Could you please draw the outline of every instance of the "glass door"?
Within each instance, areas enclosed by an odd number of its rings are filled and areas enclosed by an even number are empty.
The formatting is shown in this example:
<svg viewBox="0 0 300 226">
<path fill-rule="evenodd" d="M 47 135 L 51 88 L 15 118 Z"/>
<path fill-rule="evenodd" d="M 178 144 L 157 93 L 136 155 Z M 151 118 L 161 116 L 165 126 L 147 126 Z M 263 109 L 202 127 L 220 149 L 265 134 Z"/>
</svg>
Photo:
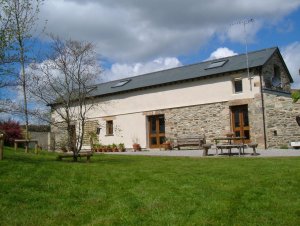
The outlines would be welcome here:
<svg viewBox="0 0 300 226">
<path fill-rule="evenodd" d="M 149 137 L 149 147 L 152 148 L 160 148 L 163 143 L 164 143 L 165 137 L 165 120 L 164 115 L 157 115 L 153 116 L 149 116 L 148 119 Z"/>
<path fill-rule="evenodd" d="M 240 105 L 242 106 L 237 106 L 231 107 L 231 115 L 232 129 L 235 135 L 235 137 L 245 137 L 245 143 L 249 143 L 250 141 L 250 130 L 248 112 L 248 106 L 246 105 Z"/>
</svg>

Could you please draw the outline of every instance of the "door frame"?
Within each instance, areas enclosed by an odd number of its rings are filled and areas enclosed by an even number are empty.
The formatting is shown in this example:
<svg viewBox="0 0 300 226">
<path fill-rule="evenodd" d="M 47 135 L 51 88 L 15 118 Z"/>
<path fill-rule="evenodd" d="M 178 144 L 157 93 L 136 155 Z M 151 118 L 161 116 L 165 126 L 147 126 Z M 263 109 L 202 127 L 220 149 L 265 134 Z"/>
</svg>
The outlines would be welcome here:
<svg viewBox="0 0 300 226">
<path fill-rule="evenodd" d="M 160 126 L 159 121 L 159 117 L 163 116 L 163 117 L 165 121 L 165 117 L 164 114 L 159 114 L 157 115 L 153 115 L 147 116 L 148 132 L 148 140 L 149 148 L 160 148 L 162 147 L 162 143 L 160 143 L 160 138 L 163 137 L 165 138 L 165 132 L 166 131 L 163 132 L 159 131 Z M 152 129 L 152 125 L 151 120 L 152 119 L 155 118 L 155 125 L 156 129 L 155 134 L 151 133 Z M 154 145 L 150 143 L 152 138 L 156 138 L 156 140 L 157 144 Z M 165 130 L 165 127 L 164 129 Z"/>
<path fill-rule="evenodd" d="M 248 131 L 249 135 L 249 138 L 244 140 L 244 143 L 250 143 L 251 137 L 250 132 L 250 125 L 249 116 L 248 105 L 246 104 L 247 105 L 242 105 L 230 106 L 230 112 L 231 124 L 231 128 L 234 134 L 234 136 L 236 136 L 236 132 L 238 132 L 240 133 L 240 137 L 246 137 L 245 135 L 245 131 Z M 236 127 L 235 122 L 235 114 L 233 114 L 237 111 L 240 111 L 238 112 L 239 120 L 240 124 L 239 127 Z M 245 121 L 244 114 L 245 110 L 247 113 L 248 121 L 248 125 L 245 125 Z"/>
</svg>

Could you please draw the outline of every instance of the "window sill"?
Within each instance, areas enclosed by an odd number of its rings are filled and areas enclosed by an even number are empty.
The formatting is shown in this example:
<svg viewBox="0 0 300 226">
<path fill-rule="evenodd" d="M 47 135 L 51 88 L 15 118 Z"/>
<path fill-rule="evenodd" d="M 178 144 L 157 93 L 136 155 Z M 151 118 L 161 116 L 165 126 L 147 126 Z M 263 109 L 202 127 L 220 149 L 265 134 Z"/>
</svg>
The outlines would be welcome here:
<svg viewBox="0 0 300 226">
<path fill-rule="evenodd" d="M 114 134 L 107 134 L 104 136 L 114 136 Z"/>
</svg>

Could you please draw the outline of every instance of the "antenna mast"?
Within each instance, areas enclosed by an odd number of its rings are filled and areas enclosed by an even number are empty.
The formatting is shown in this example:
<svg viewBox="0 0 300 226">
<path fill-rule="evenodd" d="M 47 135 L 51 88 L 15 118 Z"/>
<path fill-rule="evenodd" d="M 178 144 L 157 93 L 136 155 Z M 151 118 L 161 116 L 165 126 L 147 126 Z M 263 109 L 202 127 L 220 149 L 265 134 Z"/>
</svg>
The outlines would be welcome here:
<svg viewBox="0 0 300 226">
<path fill-rule="evenodd" d="M 254 21 L 254 19 L 252 18 L 248 19 L 244 19 L 236 22 L 231 25 L 243 24 L 244 30 L 245 41 L 246 57 L 247 74 L 250 85 L 250 91 L 252 91 L 252 79 L 250 75 L 249 66 L 248 49 L 247 33 L 246 26 L 247 24 L 255 22 Z"/>
</svg>

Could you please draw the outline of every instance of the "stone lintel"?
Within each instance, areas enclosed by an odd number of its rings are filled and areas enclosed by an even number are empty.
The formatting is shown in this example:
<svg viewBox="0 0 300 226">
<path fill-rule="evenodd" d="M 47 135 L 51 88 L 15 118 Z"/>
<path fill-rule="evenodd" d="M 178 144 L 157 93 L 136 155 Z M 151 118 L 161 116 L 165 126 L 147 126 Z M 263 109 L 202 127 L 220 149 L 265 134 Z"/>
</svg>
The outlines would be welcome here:
<svg viewBox="0 0 300 226">
<path fill-rule="evenodd" d="M 243 105 L 250 104 L 253 100 L 252 98 L 248 98 L 246 99 L 241 99 L 228 101 L 228 106 L 234 106 Z"/>
</svg>

